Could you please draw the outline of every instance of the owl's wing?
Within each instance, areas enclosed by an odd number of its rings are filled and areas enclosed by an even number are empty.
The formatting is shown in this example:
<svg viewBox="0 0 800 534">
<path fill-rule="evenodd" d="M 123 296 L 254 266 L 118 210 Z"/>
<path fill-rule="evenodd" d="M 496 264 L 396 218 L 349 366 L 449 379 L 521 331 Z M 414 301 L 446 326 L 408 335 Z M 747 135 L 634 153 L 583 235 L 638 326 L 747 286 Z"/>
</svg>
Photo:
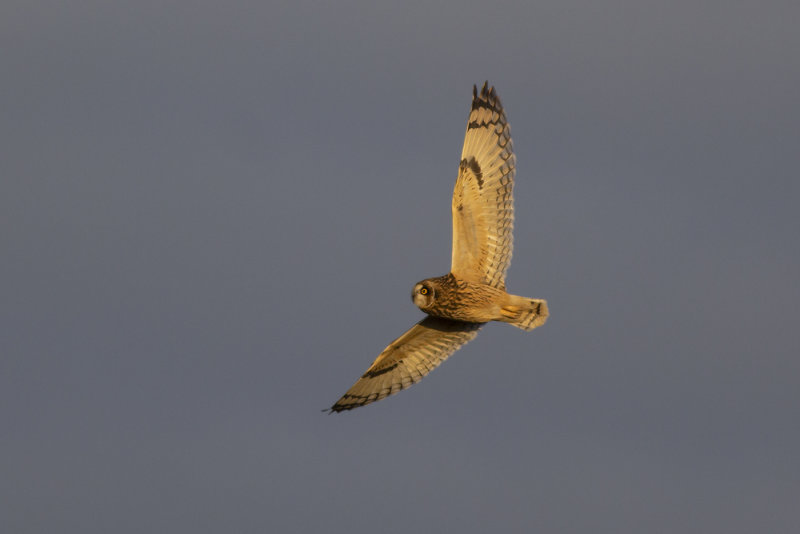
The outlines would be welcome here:
<svg viewBox="0 0 800 534">
<path fill-rule="evenodd" d="M 475 337 L 483 323 L 470 323 L 428 316 L 390 344 L 377 358 L 357 382 L 330 408 L 330 412 L 339 412 L 353 409 L 377 401 L 402 390 L 419 381 L 460 347 Z"/>
<path fill-rule="evenodd" d="M 515 170 L 515 161 L 509 127 L 502 105 L 493 87 L 487 89 L 488 81 L 479 93 L 475 87 L 452 204 L 453 226 L 453 244 L 451 272 L 458 278 L 482 283 L 505 289 L 505 275 L 511 259 L 513 244 L 513 182 Z"/>
</svg>

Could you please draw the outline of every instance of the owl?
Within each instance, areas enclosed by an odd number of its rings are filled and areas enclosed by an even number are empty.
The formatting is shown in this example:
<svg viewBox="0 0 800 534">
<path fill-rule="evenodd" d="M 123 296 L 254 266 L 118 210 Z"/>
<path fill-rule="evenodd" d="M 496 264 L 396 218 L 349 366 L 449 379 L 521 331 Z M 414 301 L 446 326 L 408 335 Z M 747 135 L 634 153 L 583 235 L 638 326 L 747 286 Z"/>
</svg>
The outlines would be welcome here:
<svg viewBox="0 0 800 534">
<path fill-rule="evenodd" d="M 505 278 L 512 254 L 513 238 L 513 190 L 515 163 L 509 127 L 503 107 L 494 89 L 486 82 L 480 91 L 473 87 L 473 97 L 452 202 L 453 243 L 451 268 L 448 274 L 416 283 L 411 294 L 412 302 L 428 315 L 389 345 L 377 358 L 356 383 L 327 411 L 338 412 L 349 410 L 377 401 L 402 390 L 419 381 L 463 345 L 474 338 L 483 325 L 491 321 L 501 321 L 527 331 L 544 324 L 549 314 L 546 300 L 511 295 L 506 291 Z"/>
</svg>

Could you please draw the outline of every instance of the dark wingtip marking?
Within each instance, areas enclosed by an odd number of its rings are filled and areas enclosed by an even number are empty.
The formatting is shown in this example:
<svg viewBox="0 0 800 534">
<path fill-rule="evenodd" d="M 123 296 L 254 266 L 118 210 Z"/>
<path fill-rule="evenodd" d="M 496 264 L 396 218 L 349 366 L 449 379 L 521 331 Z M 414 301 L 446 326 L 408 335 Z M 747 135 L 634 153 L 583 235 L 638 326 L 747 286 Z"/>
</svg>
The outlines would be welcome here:
<svg viewBox="0 0 800 534">
<path fill-rule="evenodd" d="M 494 87 L 488 85 L 488 79 L 478 93 L 477 86 L 473 85 L 473 96 L 472 109 L 485 108 L 501 113 L 502 113 L 502 105 Z M 471 122 L 470 127 L 480 127 L 482 124 L 472 123 Z"/>
</svg>

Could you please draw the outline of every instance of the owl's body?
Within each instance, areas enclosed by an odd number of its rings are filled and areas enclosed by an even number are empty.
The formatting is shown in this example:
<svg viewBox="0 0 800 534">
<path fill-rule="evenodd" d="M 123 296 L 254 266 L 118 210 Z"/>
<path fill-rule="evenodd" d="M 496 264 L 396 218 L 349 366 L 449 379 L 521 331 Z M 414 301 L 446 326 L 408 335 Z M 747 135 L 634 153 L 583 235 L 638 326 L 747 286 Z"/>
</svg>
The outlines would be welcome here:
<svg viewBox="0 0 800 534">
<path fill-rule="evenodd" d="M 423 280 L 415 286 L 412 296 L 412 301 L 424 312 L 437 317 L 477 323 L 485 323 L 500 318 L 500 302 L 505 292 L 499 289 L 484 284 L 468 282 L 455 277 L 451 272 L 440 277 Z"/>
<path fill-rule="evenodd" d="M 424 312 L 432 316 L 474 323 L 484 323 L 492 321 L 506 322 L 525 330 L 530 330 L 543 323 L 548 314 L 546 302 L 540 299 L 530 299 L 509 294 L 502 289 L 481 283 L 462 280 L 449 273 L 439 277 L 424 280 L 415 285 L 412 295 L 412 301 Z"/>
<path fill-rule="evenodd" d="M 474 338 L 485 323 L 492 321 L 506 322 L 524 330 L 530 330 L 544 324 L 549 314 L 546 301 L 516 296 L 506 292 L 505 277 L 512 256 L 513 240 L 513 190 L 515 162 L 509 128 L 502 105 L 493 88 L 488 88 L 488 81 L 480 91 L 473 89 L 473 99 L 462 151 L 458 176 L 452 198 L 453 240 L 451 270 L 446 275 L 421 281 L 413 289 L 412 300 L 427 316 L 388 346 L 353 386 L 329 410 L 333 412 L 345 411 L 382 399 L 419 381 L 462 345 Z"/>
</svg>

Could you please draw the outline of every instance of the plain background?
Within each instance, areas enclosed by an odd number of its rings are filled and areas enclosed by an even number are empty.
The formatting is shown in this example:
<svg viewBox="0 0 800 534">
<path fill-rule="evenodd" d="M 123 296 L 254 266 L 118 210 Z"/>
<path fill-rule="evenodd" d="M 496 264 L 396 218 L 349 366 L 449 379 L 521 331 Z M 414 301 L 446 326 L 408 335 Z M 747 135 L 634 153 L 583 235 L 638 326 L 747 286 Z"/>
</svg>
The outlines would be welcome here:
<svg viewBox="0 0 800 534">
<path fill-rule="evenodd" d="M 3 1 L 0 13 L 0 531 L 11 533 L 391 532 L 794 533 L 800 531 L 800 238 L 800 33 L 797 1 L 283 2 L 121 2 Z M 493 324 L 412 390 L 349 414 L 323 415 L 387 344 L 422 316 L 408 298 L 415 281 L 447 272 L 450 258 L 450 200 L 474 83 L 493 82 L 506 106 L 517 155 L 515 252 L 507 284 L 516 294 L 549 299 L 550 322 L 532 333 Z"/>
</svg>

